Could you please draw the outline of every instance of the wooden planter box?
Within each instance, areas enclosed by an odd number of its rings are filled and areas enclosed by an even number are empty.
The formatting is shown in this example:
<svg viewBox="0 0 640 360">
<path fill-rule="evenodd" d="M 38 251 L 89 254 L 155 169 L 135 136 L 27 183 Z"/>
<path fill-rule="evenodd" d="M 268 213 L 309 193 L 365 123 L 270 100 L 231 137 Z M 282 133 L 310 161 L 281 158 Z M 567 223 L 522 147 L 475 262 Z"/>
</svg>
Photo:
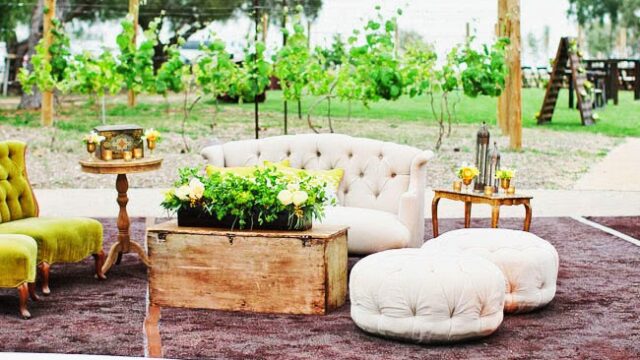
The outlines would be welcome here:
<svg viewBox="0 0 640 360">
<path fill-rule="evenodd" d="M 149 272 L 150 306 L 162 306 L 273 313 L 302 314 L 324 314 L 345 304 L 347 290 L 347 229 L 342 227 L 318 225 L 309 231 L 296 232 L 280 231 L 233 231 L 213 228 L 179 227 L 173 221 L 148 228 L 147 242 L 151 266 Z"/>
</svg>

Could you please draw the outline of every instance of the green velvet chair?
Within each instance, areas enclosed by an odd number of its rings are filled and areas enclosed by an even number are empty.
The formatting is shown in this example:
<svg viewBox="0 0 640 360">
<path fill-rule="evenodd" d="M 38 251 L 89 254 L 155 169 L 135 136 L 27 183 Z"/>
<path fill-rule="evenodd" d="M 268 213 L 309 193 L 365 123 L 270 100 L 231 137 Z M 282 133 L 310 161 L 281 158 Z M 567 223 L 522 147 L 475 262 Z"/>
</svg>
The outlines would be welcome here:
<svg viewBox="0 0 640 360">
<path fill-rule="evenodd" d="M 101 223 L 95 220 L 87 218 L 44 218 L 38 217 L 39 213 L 38 205 L 27 176 L 25 158 L 26 144 L 18 141 L 5 141 L 0 143 L 0 234 L 20 234 L 30 236 L 37 242 L 38 248 L 37 260 L 42 282 L 42 290 L 45 295 L 49 294 L 49 273 L 51 264 L 78 262 L 91 255 L 95 258 L 95 273 L 99 279 L 105 279 L 102 267 L 104 262 L 103 241 L 103 229 Z"/>
<path fill-rule="evenodd" d="M 32 238 L 24 235 L 10 234 L 0 234 L 0 288 L 17 288 L 20 300 L 19 305 L 20 316 L 25 319 L 32 317 L 27 308 L 28 293 L 34 301 L 38 300 L 35 291 L 35 286 L 37 255 L 37 242 Z"/>
</svg>

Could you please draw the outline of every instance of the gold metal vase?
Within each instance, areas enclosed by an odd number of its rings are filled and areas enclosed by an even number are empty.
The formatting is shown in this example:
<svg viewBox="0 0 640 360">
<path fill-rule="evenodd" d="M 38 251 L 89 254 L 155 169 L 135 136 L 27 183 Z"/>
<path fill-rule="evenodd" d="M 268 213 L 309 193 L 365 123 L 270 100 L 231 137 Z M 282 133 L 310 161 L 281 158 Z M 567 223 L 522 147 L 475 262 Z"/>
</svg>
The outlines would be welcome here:
<svg viewBox="0 0 640 360">
<path fill-rule="evenodd" d="M 506 193 L 510 186 L 511 179 L 502 178 L 501 180 L 500 178 L 500 186 L 505 192 Z"/>
<path fill-rule="evenodd" d="M 147 146 L 150 151 L 151 154 L 153 154 L 153 152 L 156 147 L 156 140 L 153 140 L 147 139 Z"/>
<path fill-rule="evenodd" d="M 87 142 L 86 145 L 87 151 L 89 154 L 89 158 L 92 159 L 94 158 L 94 154 L 96 150 L 96 144 L 92 142 Z"/>
</svg>

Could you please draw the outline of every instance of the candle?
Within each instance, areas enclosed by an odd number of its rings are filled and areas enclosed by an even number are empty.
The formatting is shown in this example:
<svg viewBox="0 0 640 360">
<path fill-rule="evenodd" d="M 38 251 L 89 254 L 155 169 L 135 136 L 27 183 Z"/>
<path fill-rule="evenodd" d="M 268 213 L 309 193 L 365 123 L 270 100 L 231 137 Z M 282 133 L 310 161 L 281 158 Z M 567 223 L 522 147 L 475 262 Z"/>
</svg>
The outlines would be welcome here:
<svg viewBox="0 0 640 360">
<path fill-rule="evenodd" d="M 488 196 L 491 196 L 493 193 L 493 186 L 485 186 L 484 189 L 484 194 Z"/>
<path fill-rule="evenodd" d="M 515 186 L 510 186 L 507 190 L 507 194 L 511 195 L 515 194 Z"/>
<path fill-rule="evenodd" d="M 461 192 L 462 188 L 462 182 L 460 181 L 454 181 L 453 184 L 453 190 L 457 192 Z"/>
<path fill-rule="evenodd" d="M 132 159 L 132 152 L 130 151 L 123 151 L 123 160 L 126 161 L 131 161 Z"/>
<path fill-rule="evenodd" d="M 112 150 L 111 150 L 106 149 L 102 151 L 102 156 L 103 160 L 108 161 L 112 160 L 113 158 L 113 154 Z"/>
<path fill-rule="evenodd" d="M 140 148 L 134 148 L 133 151 L 133 155 L 135 159 L 139 159 L 142 158 L 142 149 Z"/>
</svg>

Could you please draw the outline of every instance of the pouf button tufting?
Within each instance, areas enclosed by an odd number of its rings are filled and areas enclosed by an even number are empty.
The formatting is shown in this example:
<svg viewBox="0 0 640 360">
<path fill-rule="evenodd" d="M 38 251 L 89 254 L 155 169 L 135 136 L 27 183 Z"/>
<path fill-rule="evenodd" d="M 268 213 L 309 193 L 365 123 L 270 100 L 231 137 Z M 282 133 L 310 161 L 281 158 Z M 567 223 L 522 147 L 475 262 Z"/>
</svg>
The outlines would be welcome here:
<svg viewBox="0 0 640 360">
<path fill-rule="evenodd" d="M 554 247 L 548 242 L 531 233 L 517 230 L 503 229 L 477 229 L 463 229 L 447 232 L 436 238 L 426 242 L 421 248 L 426 252 L 457 252 L 463 254 L 481 256 L 497 265 L 501 270 L 506 278 L 505 287 L 505 312 L 512 313 L 532 311 L 548 304 L 555 296 L 559 262 L 558 254 Z"/>
<path fill-rule="evenodd" d="M 351 317 L 358 327 L 367 332 L 387 337 L 423 343 L 441 343 L 487 336 L 494 332 L 503 321 L 504 291 L 504 276 L 494 264 L 480 257 L 457 254 L 429 254 L 418 249 L 401 249 L 385 251 L 368 256 L 354 265 L 350 277 L 349 291 L 351 300 Z M 378 311 L 378 303 L 385 311 Z"/>
</svg>

